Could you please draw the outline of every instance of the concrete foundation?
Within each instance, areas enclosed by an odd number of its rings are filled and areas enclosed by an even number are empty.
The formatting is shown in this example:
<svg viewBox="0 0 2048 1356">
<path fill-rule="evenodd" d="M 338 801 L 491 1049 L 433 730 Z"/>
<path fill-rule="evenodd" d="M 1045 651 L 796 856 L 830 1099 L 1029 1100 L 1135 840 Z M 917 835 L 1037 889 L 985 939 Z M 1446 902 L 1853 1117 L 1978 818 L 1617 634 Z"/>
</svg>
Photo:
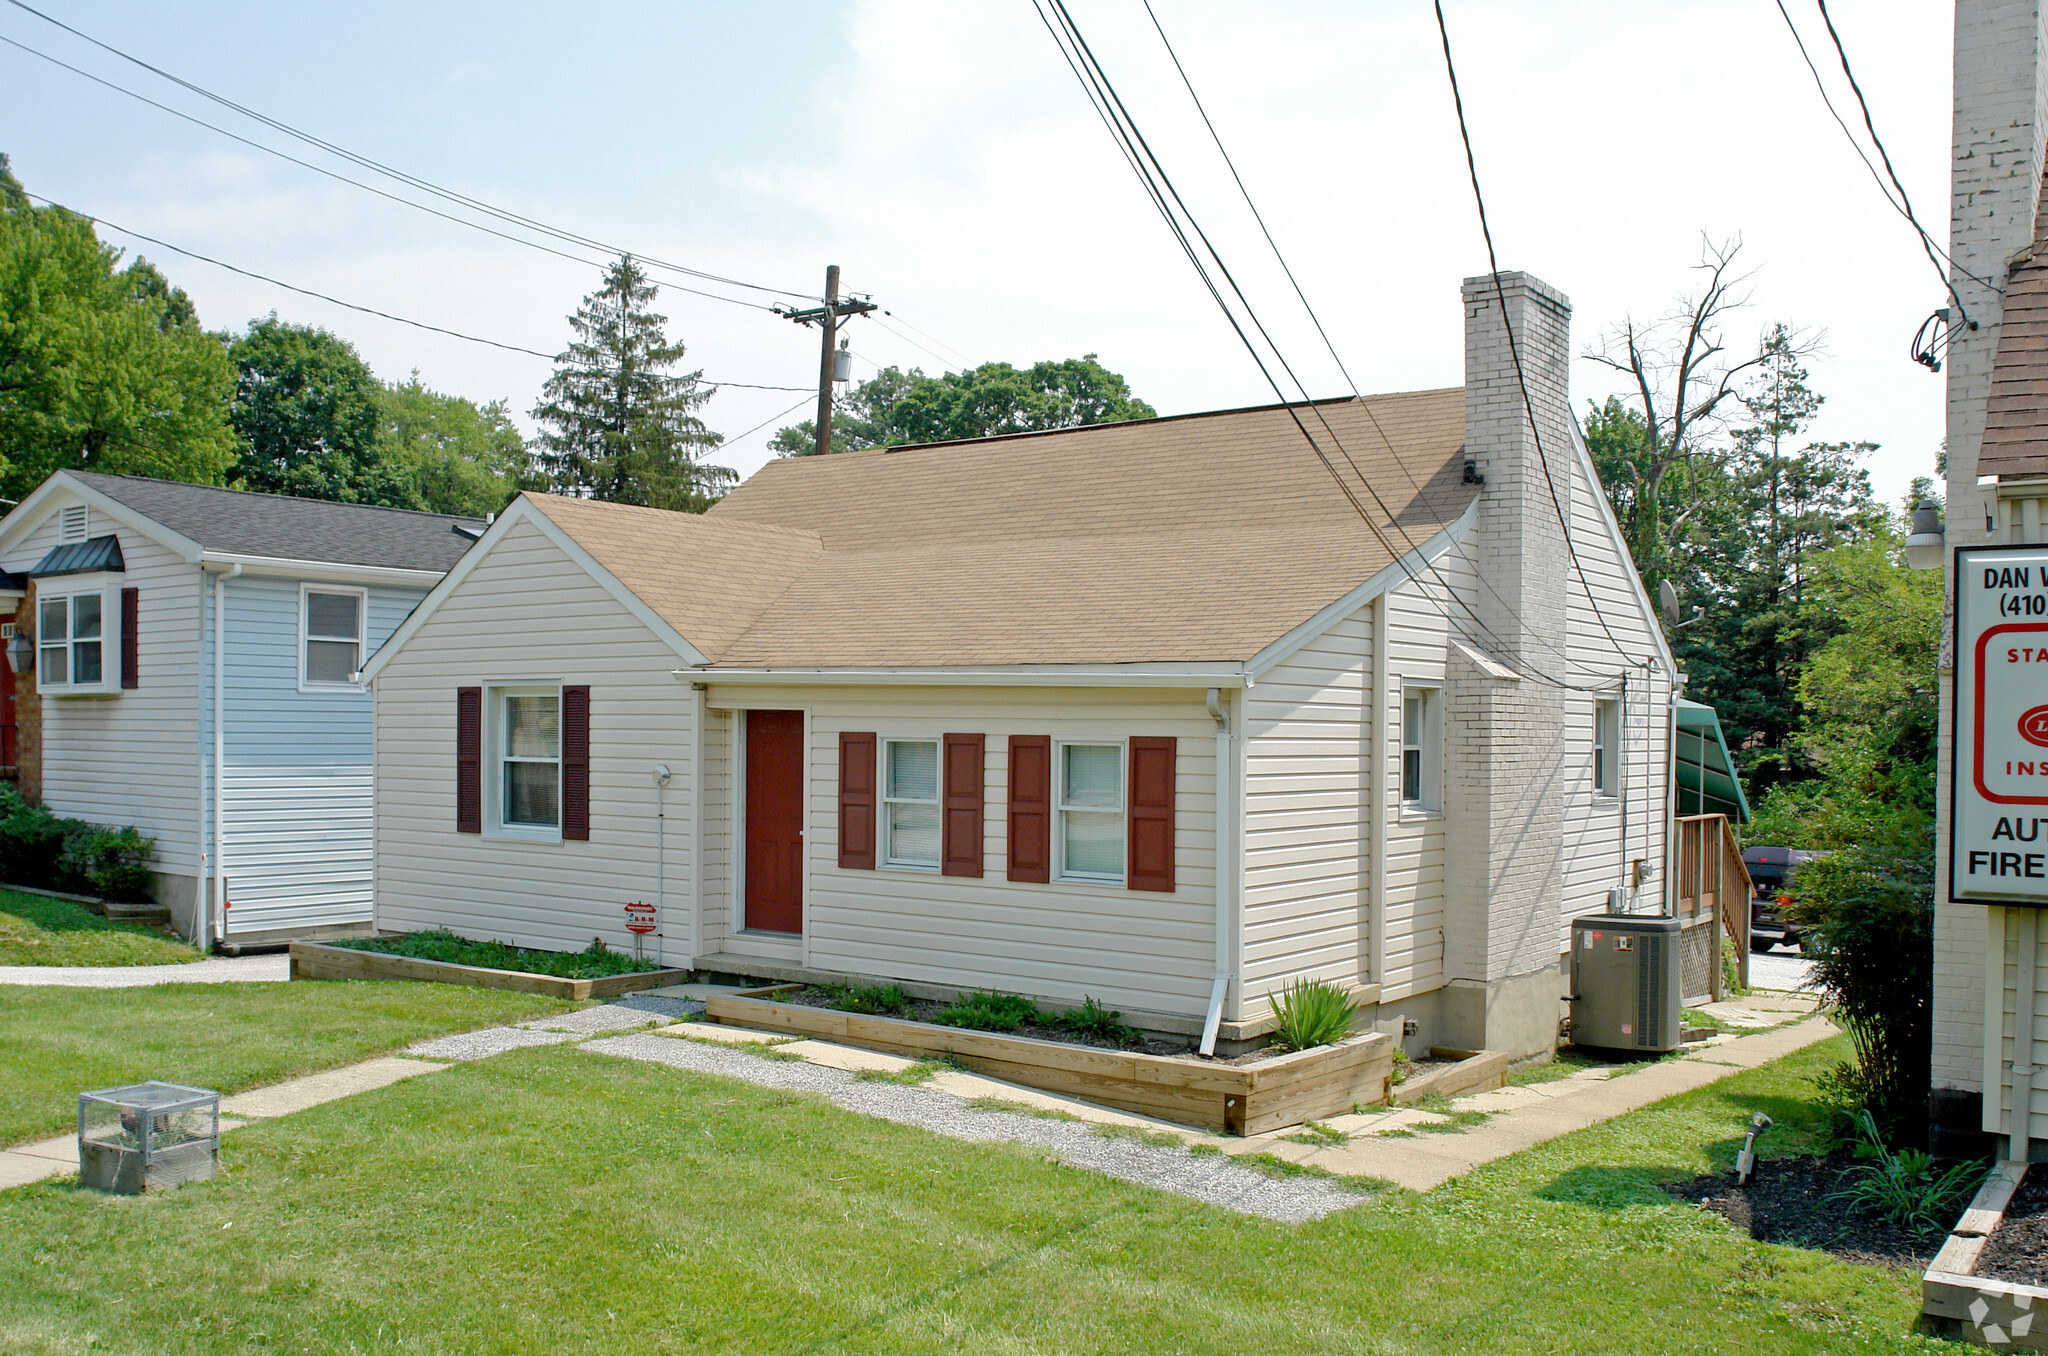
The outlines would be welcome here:
<svg viewBox="0 0 2048 1356">
<path fill-rule="evenodd" d="M 1562 961 L 1540 970 L 1491 982 L 1452 980 L 1441 992 L 1440 1044 L 1459 1049 L 1504 1051 L 1513 1062 L 1555 1054 L 1567 983 Z"/>
</svg>

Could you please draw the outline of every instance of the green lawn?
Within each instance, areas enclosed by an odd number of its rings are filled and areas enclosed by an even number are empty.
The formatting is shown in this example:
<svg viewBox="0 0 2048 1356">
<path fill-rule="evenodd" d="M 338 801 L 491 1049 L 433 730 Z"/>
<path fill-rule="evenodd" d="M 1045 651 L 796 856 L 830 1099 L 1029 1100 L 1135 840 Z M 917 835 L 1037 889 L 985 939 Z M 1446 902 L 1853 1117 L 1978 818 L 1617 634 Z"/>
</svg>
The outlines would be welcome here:
<svg viewBox="0 0 2048 1356">
<path fill-rule="evenodd" d="M 225 1179 L 150 1198 L 110 1198 L 49 1184 L 0 1194 L 0 1349 L 18 1353 L 247 1351 L 576 1352 L 1170 1353 L 1821 1353 L 1916 1350 L 1917 1279 L 1746 1239 L 1653 1186 L 1731 1159 L 1739 1126 L 1753 1108 L 1777 1117 L 1788 1149 L 1817 1124 L 1809 1078 L 1844 1055 L 1839 1041 L 1498 1163 L 1426 1195 L 1392 1192 L 1310 1226 L 1279 1226 L 1060 1166 L 1013 1147 L 964 1144 L 840 1111 L 817 1099 L 559 1048 L 518 1051 L 236 1132 L 227 1143 Z"/>
<path fill-rule="evenodd" d="M 572 1005 L 535 995 L 458 986 L 384 981 L 180 984 L 118 989 L 0 986 L 0 1146 L 74 1129 L 78 1092 L 154 1078 L 233 1092 L 396 1049 L 415 1040 L 563 1011 Z"/>
<path fill-rule="evenodd" d="M 72 901 L 29 894 L 0 887 L 0 965 L 95 966 L 124 966 L 180 963 L 200 960 L 198 951 L 158 930 L 138 924 L 108 921 Z"/>
</svg>

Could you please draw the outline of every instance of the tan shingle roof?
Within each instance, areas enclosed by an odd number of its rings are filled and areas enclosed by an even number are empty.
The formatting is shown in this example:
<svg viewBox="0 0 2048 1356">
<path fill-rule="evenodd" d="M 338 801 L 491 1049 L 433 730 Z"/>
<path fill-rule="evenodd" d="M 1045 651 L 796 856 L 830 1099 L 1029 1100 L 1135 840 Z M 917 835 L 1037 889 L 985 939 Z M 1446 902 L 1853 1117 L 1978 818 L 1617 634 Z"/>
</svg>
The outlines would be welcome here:
<svg viewBox="0 0 2048 1356">
<path fill-rule="evenodd" d="M 2048 476 L 2048 178 L 2044 178 L 2030 257 L 2009 270 L 2001 326 L 1976 474 L 2016 480 Z"/>
<path fill-rule="evenodd" d="M 781 460 L 762 469 L 702 519 L 579 501 L 537 499 L 537 504 L 720 667 L 905 666 L 1243 661 L 1393 561 L 1282 408 L 1262 408 L 1009 437 Z M 1420 544 L 1460 515 L 1475 492 L 1462 483 L 1463 391 L 1454 389 L 1323 402 L 1301 417 L 1377 520 L 1386 522 L 1358 475 L 1380 494 L 1398 526 L 1384 529 L 1399 550 Z M 746 557 L 711 570 L 709 556 L 726 552 Z M 727 591 L 715 616 L 707 590 Z"/>
</svg>

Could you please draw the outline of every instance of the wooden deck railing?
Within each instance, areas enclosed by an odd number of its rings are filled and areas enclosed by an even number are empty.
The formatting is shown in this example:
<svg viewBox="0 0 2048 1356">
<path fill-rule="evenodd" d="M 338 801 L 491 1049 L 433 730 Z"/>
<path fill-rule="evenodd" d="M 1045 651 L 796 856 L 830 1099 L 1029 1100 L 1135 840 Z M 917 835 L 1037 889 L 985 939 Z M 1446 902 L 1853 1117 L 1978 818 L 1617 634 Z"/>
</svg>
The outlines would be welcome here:
<svg viewBox="0 0 2048 1356">
<path fill-rule="evenodd" d="M 1740 985 L 1748 987 L 1750 907 L 1753 887 L 1735 831 L 1724 814 L 1681 816 L 1674 822 L 1679 835 L 1678 873 L 1674 885 L 1677 913 L 1682 917 L 1712 916 L 1718 920 L 1717 931 L 1733 943 Z M 1716 945 L 1711 970 L 1712 992 L 1717 1000 L 1723 997 L 1719 949 Z"/>
</svg>

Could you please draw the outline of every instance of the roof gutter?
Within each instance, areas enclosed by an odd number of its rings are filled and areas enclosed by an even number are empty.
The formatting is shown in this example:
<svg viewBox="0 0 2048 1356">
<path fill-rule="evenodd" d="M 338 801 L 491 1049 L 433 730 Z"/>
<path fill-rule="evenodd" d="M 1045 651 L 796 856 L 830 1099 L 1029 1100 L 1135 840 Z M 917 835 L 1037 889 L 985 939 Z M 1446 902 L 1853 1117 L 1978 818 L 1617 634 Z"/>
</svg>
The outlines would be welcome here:
<svg viewBox="0 0 2048 1356">
<path fill-rule="evenodd" d="M 208 550 L 200 553 L 200 561 L 207 566 L 228 567 L 254 574 L 281 575 L 297 578 L 348 582 L 420 585 L 431 588 L 441 580 L 446 572 L 442 571 L 279 558 Z"/>
<path fill-rule="evenodd" d="M 1160 688 L 1189 689 L 1249 689 L 1256 679 L 1241 668 L 1220 670 L 1144 670 L 1126 666 L 1040 666 L 1013 668 L 836 668 L 722 669 L 710 666 L 672 670 L 673 677 L 697 684 L 763 686 L 1029 686 Z"/>
</svg>

